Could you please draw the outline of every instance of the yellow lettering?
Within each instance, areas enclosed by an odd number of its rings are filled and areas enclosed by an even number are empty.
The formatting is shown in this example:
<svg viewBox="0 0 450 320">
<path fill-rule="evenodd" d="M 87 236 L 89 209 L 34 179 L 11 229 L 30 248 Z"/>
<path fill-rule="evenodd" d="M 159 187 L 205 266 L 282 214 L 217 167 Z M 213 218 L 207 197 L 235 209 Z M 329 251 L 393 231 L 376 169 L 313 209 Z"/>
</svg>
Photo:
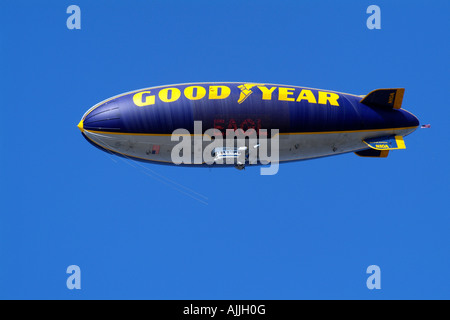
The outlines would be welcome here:
<svg viewBox="0 0 450 320">
<path fill-rule="evenodd" d="M 269 89 L 264 86 L 258 86 L 262 93 L 262 99 L 265 100 L 271 100 L 272 98 L 272 94 L 276 87 L 273 87 Z"/>
<path fill-rule="evenodd" d="M 191 100 L 198 100 L 203 98 L 206 94 L 206 90 L 204 87 L 198 86 L 189 86 L 184 89 L 184 93 L 185 97 Z M 194 89 L 196 89 L 196 96 L 194 96 Z"/>
<path fill-rule="evenodd" d="M 227 98 L 230 94 L 231 93 L 231 89 L 229 87 L 225 86 L 210 86 L 209 89 L 209 99 L 223 99 Z"/>
<path fill-rule="evenodd" d="M 279 87 L 278 91 L 279 93 L 279 97 L 277 98 L 281 101 L 294 101 L 296 100 L 292 97 L 289 97 L 291 94 L 292 96 L 295 90 L 296 89 L 292 88 Z"/>
<path fill-rule="evenodd" d="M 310 103 L 317 103 L 316 99 L 314 95 L 311 90 L 303 89 L 302 89 L 296 101 L 299 102 L 303 100 L 307 100 Z"/>
<path fill-rule="evenodd" d="M 155 104 L 155 96 L 153 95 L 150 96 L 151 91 L 143 91 L 136 93 L 133 97 L 133 101 L 135 104 L 135 105 L 140 107 L 145 106 L 151 105 Z M 143 95 L 146 94 L 145 99 L 144 101 L 143 99 Z"/>
<path fill-rule="evenodd" d="M 395 92 L 393 92 L 389 94 L 389 99 L 388 103 L 390 104 L 394 102 L 393 101 L 395 96 Z"/>
<path fill-rule="evenodd" d="M 335 93 L 319 91 L 318 96 L 318 103 L 321 104 L 327 104 L 327 100 L 331 105 L 335 106 L 339 106 L 339 104 L 337 100 L 339 99 L 339 95 Z"/>
<path fill-rule="evenodd" d="M 164 102 L 172 102 L 178 100 L 178 99 L 181 95 L 181 93 L 179 89 L 177 88 L 166 88 L 159 91 L 159 99 Z M 169 96 L 169 90 L 170 92 L 170 99 Z"/>
</svg>

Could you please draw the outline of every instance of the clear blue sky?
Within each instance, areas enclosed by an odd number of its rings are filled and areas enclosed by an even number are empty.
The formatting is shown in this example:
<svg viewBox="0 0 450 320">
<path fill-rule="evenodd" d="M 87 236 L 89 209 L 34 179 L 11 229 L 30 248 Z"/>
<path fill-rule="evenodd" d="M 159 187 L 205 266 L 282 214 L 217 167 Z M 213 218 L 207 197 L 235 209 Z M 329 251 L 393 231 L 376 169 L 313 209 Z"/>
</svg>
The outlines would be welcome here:
<svg viewBox="0 0 450 320">
<path fill-rule="evenodd" d="M 0 298 L 80 299 L 111 298 L 180 299 L 385 299 L 450 298 L 449 133 L 449 1 L 225 1 L 1 1 L 0 10 L 1 167 L 0 172 Z M 94 104 L 117 94 L 149 86 L 200 81 L 251 81 L 307 86 L 363 95 L 377 88 L 406 87 L 403 106 L 433 128 L 417 131 L 405 139 L 408 149 L 391 152 L 387 159 L 364 159 L 352 154 L 282 165 L 276 176 L 259 176 L 259 167 L 240 171 L 233 169 L 184 168 L 135 163 L 110 156 L 87 143 L 76 126 L 84 112 Z M 81 267 L 81 291 L 66 289 L 66 267 L 73 264 Z M 375 264 L 381 267 L 381 290 L 366 289 L 366 267 Z M 81 7 L 81 30 L 66 29 L 67 7 L 73 3 Z M 368 30 L 366 8 L 373 3 L 381 7 L 381 30 Z"/>
</svg>

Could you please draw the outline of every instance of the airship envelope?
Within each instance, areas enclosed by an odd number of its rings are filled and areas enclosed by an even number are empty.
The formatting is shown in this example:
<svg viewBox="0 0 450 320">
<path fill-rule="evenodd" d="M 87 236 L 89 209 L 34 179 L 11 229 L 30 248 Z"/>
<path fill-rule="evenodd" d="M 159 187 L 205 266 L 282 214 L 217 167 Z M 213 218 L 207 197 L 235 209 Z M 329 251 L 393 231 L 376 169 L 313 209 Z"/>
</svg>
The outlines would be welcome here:
<svg viewBox="0 0 450 320">
<path fill-rule="evenodd" d="M 405 90 L 400 88 L 375 90 L 364 96 L 342 93 L 333 91 L 294 86 L 259 83 L 224 83 L 192 83 L 161 86 L 142 89 L 118 95 L 98 103 L 85 113 L 78 125 L 84 137 L 93 145 L 106 152 L 131 159 L 161 164 L 191 166 L 234 166 L 240 169 L 250 163 L 248 154 L 256 150 L 258 161 L 264 146 L 269 145 L 275 151 L 273 141 L 277 140 L 277 162 L 297 161 L 353 152 L 362 157 L 386 157 L 390 150 L 405 149 L 404 137 L 416 130 L 419 125 L 418 119 L 411 113 L 401 108 Z M 228 132 L 235 132 L 235 138 L 244 137 L 244 144 L 240 146 L 219 146 L 219 140 L 228 138 Z M 181 163 L 174 161 L 175 148 L 181 149 L 186 160 Z M 214 161 L 204 161 L 205 149 Z M 219 147 L 206 149 L 213 140 Z M 183 140 L 184 148 L 180 148 L 181 140 L 191 139 L 191 144 Z M 249 133 L 256 134 L 256 140 L 252 140 Z M 201 154 L 201 158 L 195 157 L 196 152 Z M 200 139 L 200 144 L 196 143 L 195 138 Z"/>
</svg>

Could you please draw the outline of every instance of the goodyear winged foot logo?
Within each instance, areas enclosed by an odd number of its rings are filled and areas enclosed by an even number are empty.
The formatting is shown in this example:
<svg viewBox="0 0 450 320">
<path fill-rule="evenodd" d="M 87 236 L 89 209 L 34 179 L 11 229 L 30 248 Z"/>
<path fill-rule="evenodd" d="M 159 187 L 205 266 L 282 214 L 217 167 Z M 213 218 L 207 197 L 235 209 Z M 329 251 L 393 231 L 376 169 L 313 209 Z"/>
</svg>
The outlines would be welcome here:
<svg viewBox="0 0 450 320">
<path fill-rule="evenodd" d="M 262 84 L 253 84 L 250 83 L 246 84 L 238 86 L 238 87 L 241 91 L 240 96 L 238 102 L 240 104 L 246 100 L 246 99 L 254 92 L 250 89 L 256 86 L 265 86 Z"/>
</svg>

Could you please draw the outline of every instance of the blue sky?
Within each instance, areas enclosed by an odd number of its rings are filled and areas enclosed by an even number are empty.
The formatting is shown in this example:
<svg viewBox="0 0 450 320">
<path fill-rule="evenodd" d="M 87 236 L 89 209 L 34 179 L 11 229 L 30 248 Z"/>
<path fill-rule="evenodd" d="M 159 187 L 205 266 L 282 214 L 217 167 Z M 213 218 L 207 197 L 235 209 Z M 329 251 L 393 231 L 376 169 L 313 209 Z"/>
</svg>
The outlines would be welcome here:
<svg viewBox="0 0 450 320">
<path fill-rule="evenodd" d="M 450 221 L 448 207 L 449 181 L 448 103 L 449 85 L 449 1 L 232 1 L 3 1 L 0 6 L 0 84 L 2 119 L 1 132 L 0 298 L 41 299 L 450 299 Z M 418 116 L 422 123 L 431 123 L 432 129 L 420 130 L 405 138 L 407 149 L 391 152 L 387 159 L 364 159 L 352 154 L 282 165 L 276 176 L 260 176 L 258 167 L 240 171 L 233 169 L 183 168 L 136 163 L 111 156 L 90 146 L 75 127 L 86 109 L 107 98 L 131 90 L 158 85 L 202 81 L 251 81 L 306 86 L 363 95 L 377 88 L 406 87 L 403 107 Z M 66 289 L 66 267 L 75 264 L 81 267 L 81 290 Z M 381 268 L 381 291 L 366 288 L 366 267 L 376 264 Z M 81 7 L 81 30 L 66 29 L 67 7 L 73 3 Z M 381 30 L 368 30 L 366 8 L 373 3 L 381 7 Z"/>
</svg>

